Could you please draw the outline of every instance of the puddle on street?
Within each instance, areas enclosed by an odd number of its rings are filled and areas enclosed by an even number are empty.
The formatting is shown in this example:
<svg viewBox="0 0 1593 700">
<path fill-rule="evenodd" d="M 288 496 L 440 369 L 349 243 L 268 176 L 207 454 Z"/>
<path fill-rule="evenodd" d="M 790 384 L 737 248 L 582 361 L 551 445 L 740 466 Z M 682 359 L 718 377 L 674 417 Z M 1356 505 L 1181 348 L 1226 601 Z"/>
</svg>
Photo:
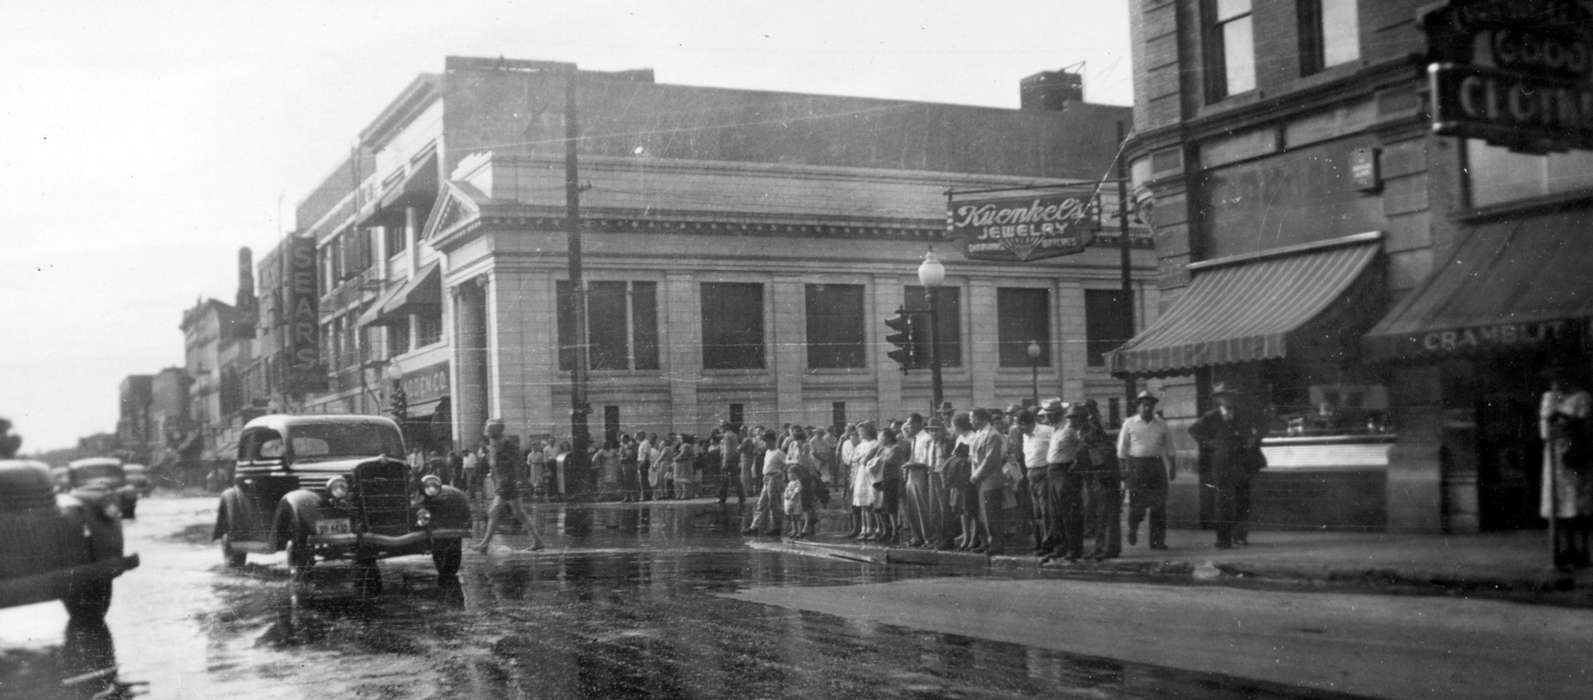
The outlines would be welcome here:
<svg viewBox="0 0 1593 700">
<path fill-rule="evenodd" d="M 151 679 L 150 697 L 370 697 L 374 698 L 625 697 L 958 697 L 1061 696 L 1124 697 L 1301 697 L 1320 693 L 1113 661 L 726 599 L 718 594 L 756 586 L 829 586 L 844 596 L 847 584 L 876 583 L 926 575 L 922 567 L 888 567 L 749 548 L 738 533 L 741 518 L 735 506 L 544 507 L 540 517 L 549 547 L 528 553 L 529 534 L 503 534 L 486 556 L 468 551 L 458 582 L 439 583 L 427 556 L 383 560 L 383 593 L 363 596 L 352 566 L 336 563 L 315 566 L 308 583 L 290 583 L 279 557 L 253 557 L 242 571 L 225 571 L 210 548 L 169 533 L 142 542 L 147 562 L 169 556 L 197 572 L 165 587 L 166 599 L 196 601 L 169 623 L 133 630 L 139 648 L 121 648 L 123 666 Z M 0 654 L 0 682 L 11 683 L 54 662 Z M 161 639 L 192 651 L 182 671 L 161 670 Z M 37 653 L 64 659 L 61 647 Z M 23 673 L 3 663 L 20 659 Z"/>
</svg>

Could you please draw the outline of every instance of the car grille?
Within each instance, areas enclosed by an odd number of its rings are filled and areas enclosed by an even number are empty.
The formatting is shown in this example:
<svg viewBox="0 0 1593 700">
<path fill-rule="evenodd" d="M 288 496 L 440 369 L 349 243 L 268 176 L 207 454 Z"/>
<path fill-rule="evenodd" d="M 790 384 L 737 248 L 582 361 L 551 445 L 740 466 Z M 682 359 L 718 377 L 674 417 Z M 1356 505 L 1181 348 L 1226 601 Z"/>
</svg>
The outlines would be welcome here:
<svg viewBox="0 0 1593 700">
<path fill-rule="evenodd" d="M 48 509 L 53 510 L 55 506 L 55 496 L 51 491 L 44 489 L 23 488 L 12 491 L 0 490 L 0 512 L 11 512 L 36 509 Z"/>
<path fill-rule="evenodd" d="M 28 514 L 0 514 L 0 576 L 8 577 L 51 570 L 74 563 L 84 557 L 84 546 L 80 534 L 66 518 L 55 511 L 35 511 Z"/>
<path fill-rule="evenodd" d="M 397 535 L 409 532 L 409 499 L 406 487 L 406 467 L 402 462 L 374 461 L 361 464 L 355 469 L 353 489 L 368 531 L 380 534 Z"/>
</svg>

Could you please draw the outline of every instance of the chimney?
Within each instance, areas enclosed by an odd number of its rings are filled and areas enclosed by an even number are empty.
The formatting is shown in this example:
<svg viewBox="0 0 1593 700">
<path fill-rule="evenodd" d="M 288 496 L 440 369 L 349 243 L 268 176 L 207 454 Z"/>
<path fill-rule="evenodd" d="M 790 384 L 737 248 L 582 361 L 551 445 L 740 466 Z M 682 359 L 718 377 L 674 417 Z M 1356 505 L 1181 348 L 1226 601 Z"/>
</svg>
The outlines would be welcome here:
<svg viewBox="0 0 1593 700">
<path fill-rule="evenodd" d="M 1020 82 L 1020 110 L 1065 111 L 1069 103 L 1084 102 L 1082 73 L 1072 72 L 1065 70 L 1045 71 L 1023 78 Z"/>
</svg>

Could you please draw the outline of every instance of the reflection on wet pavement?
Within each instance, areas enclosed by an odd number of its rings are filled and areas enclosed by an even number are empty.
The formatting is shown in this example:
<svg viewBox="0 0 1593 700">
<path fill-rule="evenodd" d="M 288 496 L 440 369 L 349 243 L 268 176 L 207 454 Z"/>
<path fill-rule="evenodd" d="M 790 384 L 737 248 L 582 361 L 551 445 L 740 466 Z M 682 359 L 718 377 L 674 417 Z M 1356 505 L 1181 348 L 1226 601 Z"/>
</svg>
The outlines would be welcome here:
<svg viewBox="0 0 1593 700">
<path fill-rule="evenodd" d="M 192 570 L 192 575 L 124 581 L 119 605 L 143 594 L 128 585 L 157 586 L 164 600 L 185 600 L 190 609 L 162 613 L 130 631 L 139 643 L 121 648 L 124 673 L 151 680 L 150 697 L 370 697 L 374 698 L 625 697 L 983 697 L 1083 695 L 1107 697 L 1280 697 L 1307 693 L 1229 679 L 1109 661 L 735 600 L 716 595 L 755 586 L 828 586 L 836 596 L 848 596 L 849 584 L 886 582 L 925 574 L 922 569 L 880 566 L 751 549 L 737 533 L 744 510 L 712 505 L 544 507 L 539 516 L 549 549 L 528 553 L 529 535 L 503 534 L 486 556 L 469 552 L 457 583 L 439 583 L 427 556 L 383 560 L 384 592 L 364 598 L 347 564 L 318 565 L 306 584 L 290 583 L 280 556 L 252 557 L 243 571 L 225 571 L 212 544 L 170 535 L 193 524 L 174 521 L 163 533 L 139 532 L 146 562 Z M 191 649 L 197 658 L 164 659 L 174 648 Z M 18 670 L 0 667 L 0 683 L 16 680 Z"/>
</svg>

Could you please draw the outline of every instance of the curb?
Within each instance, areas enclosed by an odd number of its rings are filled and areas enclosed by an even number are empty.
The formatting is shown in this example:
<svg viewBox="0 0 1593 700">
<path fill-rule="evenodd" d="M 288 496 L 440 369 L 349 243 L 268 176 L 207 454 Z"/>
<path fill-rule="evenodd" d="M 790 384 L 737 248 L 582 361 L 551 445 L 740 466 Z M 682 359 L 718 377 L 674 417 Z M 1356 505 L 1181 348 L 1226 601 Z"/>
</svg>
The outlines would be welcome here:
<svg viewBox="0 0 1593 700">
<path fill-rule="evenodd" d="M 897 564 L 938 567 L 953 570 L 983 569 L 992 572 L 1064 577 L 1077 576 L 1153 580 L 1182 579 L 1208 583 L 1263 582 L 1294 584 L 1321 584 L 1334 587 L 1419 590 L 1429 592 L 1523 595 L 1561 594 L 1593 586 L 1593 579 L 1547 570 L 1533 576 L 1471 577 L 1452 571 L 1389 568 L 1307 567 L 1238 561 L 1121 559 L 1041 564 L 1035 556 L 992 555 L 838 542 L 794 541 L 767 542 L 753 541 L 747 544 L 756 549 L 838 559 L 881 566 Z"/>
</svg>

